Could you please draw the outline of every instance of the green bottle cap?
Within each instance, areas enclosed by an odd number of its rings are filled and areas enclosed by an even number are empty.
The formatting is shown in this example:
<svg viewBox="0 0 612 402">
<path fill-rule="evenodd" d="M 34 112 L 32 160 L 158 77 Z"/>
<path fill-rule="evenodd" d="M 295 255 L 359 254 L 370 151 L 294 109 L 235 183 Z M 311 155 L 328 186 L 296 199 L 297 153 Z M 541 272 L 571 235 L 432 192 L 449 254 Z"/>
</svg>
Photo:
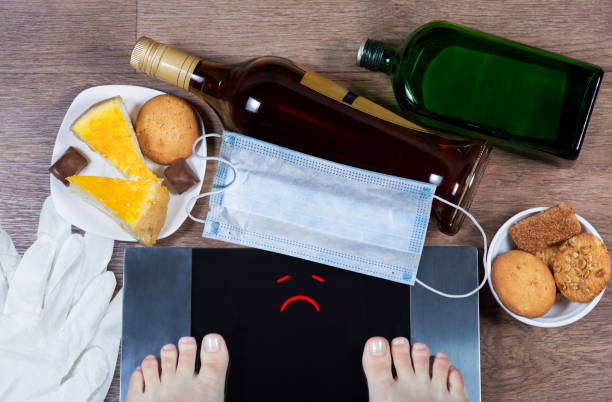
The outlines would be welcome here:
<svg viewBox="0 0 612 402">
<path fill-rule="evenodd" d="M 383 59 L 383 55 L 385 46 L 383 42 L 372 40 L 366 38 L 362 43 L 359 49 L 357 57 L 357 64 L 362 67 L 364 67 L 372 71 L 378 71 Z"/>
</svg>

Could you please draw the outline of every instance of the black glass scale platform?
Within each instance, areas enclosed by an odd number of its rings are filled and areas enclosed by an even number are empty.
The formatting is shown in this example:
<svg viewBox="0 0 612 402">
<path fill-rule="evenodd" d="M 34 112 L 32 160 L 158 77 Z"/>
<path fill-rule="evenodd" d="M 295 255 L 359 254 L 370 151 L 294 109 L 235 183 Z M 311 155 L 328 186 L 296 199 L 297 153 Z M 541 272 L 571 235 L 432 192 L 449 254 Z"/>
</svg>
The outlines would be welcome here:
<svg viewBox="0 0 612 402">
<path fill-rule="evenodd" d="M 208 332 L 218 332 L 224 336 L 231 354 L 225 401 L 367 401 L 367 387 L 361 364 L 363 345 L 369 337 L 379 335 L 390 339 L 397 336 L 408 336 L 412 342 L 419 341 L 427 343 L 433 354 L 443 350 L 463 373 L 470 401 L 480 400 L 478 295 L 463 299 L 446 299 L 433 294 L 418 285 L 413 287 L 266 251 L 251 249 L 130 248 L 126 252 L 124 270 L 124 295 L 121 367 L 121 393 L 123 402 L 131 373 L 148 353 L 158 355 L 160 347 L 167 343 L 176 343 L 181 336 L 191 335 L 200 340 Z M 472 247 L 425 247 L 417 277 L 447 292 L 462 293 L 476 286 L 477 250 Z"/>
</svg>

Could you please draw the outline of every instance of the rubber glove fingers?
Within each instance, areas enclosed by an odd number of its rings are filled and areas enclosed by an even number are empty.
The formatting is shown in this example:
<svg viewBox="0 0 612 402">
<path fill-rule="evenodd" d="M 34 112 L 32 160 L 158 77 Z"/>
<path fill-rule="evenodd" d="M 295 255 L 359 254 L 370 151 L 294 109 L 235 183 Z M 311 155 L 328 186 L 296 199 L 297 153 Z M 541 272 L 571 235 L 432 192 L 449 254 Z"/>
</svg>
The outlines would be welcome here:
<svg viewBox="0 0 612 402">
<path fill-rule="evenodd" d="M 4 276 L 0 272 L 0 313 L 1 311 L 2 313 L 5 302 L 8 291 L 8 283 Z"/>
<path fill-rule="evenodd" d="M 62 246 L 54 261 L 53 268 L 50 276 L 47 294 L 54 292 L 65 283 L 67 278 L 71 276 L 76 276 L 73 282 L 73 287 L 78 279 L 83 261 L 85 243 L 83 237 L 78 234 L 72 234 Z M 69 288 L 64 290 L 71 292 L 70 297 L 75 289 Z"/>
<path fill-rule="evenodd" d="M 65 320 L 72 305 L 73 296 L 82 270 L 85 242 L 82 236 L 77 234 L 72 234 L 63 245 L 55 259 L 47 288 L 44 304 L 44 315 L 45 325 L 51 328 L 58 329 Z"/>
<path fill-rule="evenodd" d="M 114 374 L 114 367 L 116 366 L 121 336 L 122 324 L 123 289 L 120 289 L 111 302 L 99 326 L 95 336 L 90 345 L 98 347 L 104 350 L 105 357 L 108 363 L 109 369 L 103 385 L 95 391 L 94 397 L 89 400 L 95 401 L 101 401 L 105 399 L 112 381 Z"/>
<path fill-rule="evenodd" d="M 38 236 L 39 238 L 46 235 L 57 241 L 58 245 L 63 244 L 71 233 L 71 224 L 59 215 L 54 206 L 51 196 L 49 196 L 44 202 L 42 207 L 39 221 Z"/>
<path fill-rule="evenodd" d="M 51 268 L 55 252 L 56 242 L 48 236 L 42 236 L 26 251 L 20 263 L 10 284 L 3 310 L 6 315 L 21 314 L 35 315 L 40 313 Z"/>
<path fill-rule="evenodd" d="M 72 351 L 82 351 L 92 340 L 101 321 L 109 306 L 110 301 L 116 285 L 115 275 L 112 272 L 108 271 L 92 280 L 70 312 L 63 330 L 66 334 L 67 338 L 72 340 Z M 77 356 L 71 356 L 67 361 L 74 361 Z"/>
<path fill-rule="evenodd" d="M 0 228 L 0 282 L 3 278 L 7 283 L 7 287 L 11 281 L 15 271 L 16 270 L 21 258 L 17 252 L 11 239 L 7 232 Z"/>
<path fill-rule="evenodd" d="M 0 228 L 0 312 L 2 311 L 8 290 L 9 278 L 9 273 L 12 280 L 12 275 L 18 264 L 18 255 L 11 239 L 7 232 Z"/>
<path fill-rule="evenodd" d="M 102 349 L 92 346 L 87 349 L 79 358 L 67 377 L 65 377 L 58 391 L 58 395 L 54 400 L 66 402 L 74 402 L 91 401 L 90 396 L 104 383 L 109 372 L 111 376 L 114 372 L 114 367 L 108 367 L 107 359 Z M 98 400 L 102 401 L 104 398 Z"/>
<path fill-rule="evenodd" d="M 114 240 L 102 237 L 89 233 L 85 233 L 84 240 L 85 245 L 84 256 L 84 262 L 82 267 L 81 274 L 74 293 L 73 301 L 73 305 L 82 294 L 84 290 L 89 284 L 91 280 L 105 271 L 112 256 Z"/>
<path fill-rule="evenodd" d="M 107 352 L 107 355 L 111 355 L 117 352 L 118 344 L 121 336 L 121 332 L 123 297 L 123 288 L 120 289 L 112 300 L 101 322 L 94 338 L 91 344 L 98 346 Z M 108 362 L 114 366 L 116 362 Z"/>
</svg>

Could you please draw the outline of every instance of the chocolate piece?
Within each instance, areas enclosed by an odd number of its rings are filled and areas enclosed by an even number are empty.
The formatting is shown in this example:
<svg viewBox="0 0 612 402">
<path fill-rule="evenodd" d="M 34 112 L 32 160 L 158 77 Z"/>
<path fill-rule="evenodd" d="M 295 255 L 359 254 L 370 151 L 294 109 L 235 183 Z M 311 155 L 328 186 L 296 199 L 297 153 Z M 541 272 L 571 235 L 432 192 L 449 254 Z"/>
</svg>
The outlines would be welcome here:
<svg viewBox="0 0 612 402">
<path fill-rule="evenodd" d="M 194 171 L 189 166 L 184 158 L 179 158 L 167 167 L 164 173 L 169 182 L 178 194 L 181 194 L 186 191 L 194 185 L 199 183 L 199 179 Z"/>
<path fill-rule="evenodd" d="M 48 170 L 52 174 L 62 182 L 66 187 L 70 184 L 66 179 L 66 177 L 77 175 L 82 169 L 88 165 L 88 160 L 74 147 L 70 146 L 65 152 Z"/>
</svg>

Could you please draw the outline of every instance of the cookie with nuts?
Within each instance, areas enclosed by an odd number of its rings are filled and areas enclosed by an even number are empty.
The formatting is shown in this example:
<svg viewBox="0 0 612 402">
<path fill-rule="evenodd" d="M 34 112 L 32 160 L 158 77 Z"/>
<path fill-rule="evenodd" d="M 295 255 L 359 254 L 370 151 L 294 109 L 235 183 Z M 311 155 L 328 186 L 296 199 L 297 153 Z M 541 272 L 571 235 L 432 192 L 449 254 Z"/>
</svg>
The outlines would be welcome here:
<svg viewBox="0 0 612 402">
<path fill-rule="evenodd" d="M 554 277 L 558 288 L 565 297 L 574 302 L 590 302 L 605 288 L 610 278 L 612 262 L 603 242 L 593 234 L 581 233 L 569 239 L 560 246 L 556 254 L 553 267 Z"/>
</svg>

